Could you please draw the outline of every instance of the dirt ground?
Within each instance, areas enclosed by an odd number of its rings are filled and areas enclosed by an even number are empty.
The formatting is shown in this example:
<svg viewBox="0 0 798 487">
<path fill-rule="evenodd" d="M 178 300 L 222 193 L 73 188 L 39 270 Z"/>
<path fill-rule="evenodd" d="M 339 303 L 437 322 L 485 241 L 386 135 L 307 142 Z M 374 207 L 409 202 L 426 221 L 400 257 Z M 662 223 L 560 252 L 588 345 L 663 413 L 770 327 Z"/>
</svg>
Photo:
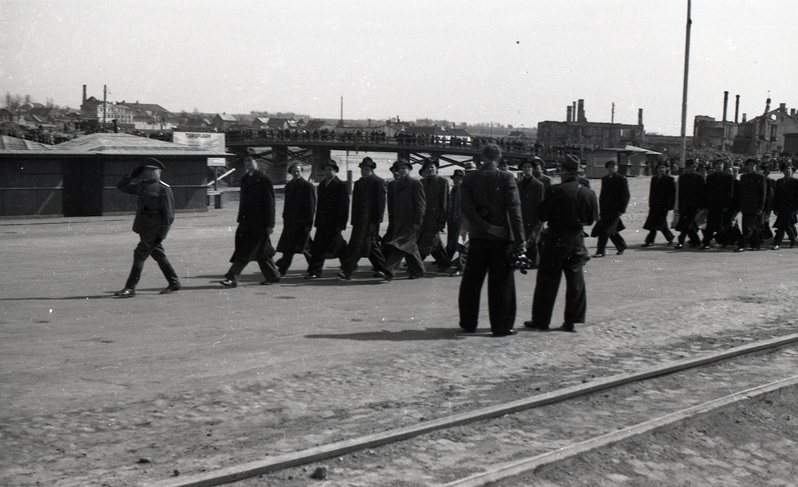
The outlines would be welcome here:
<svg viewBox="0 0 798 487">
<path fill-rule="evenodd" d="M 649 178 L 631 178 L 632 202 L 625 219 L 629 252 L 591 261 L 586 268 L 589 321 L 575 333 L 520 333 L 515 337 L 494 338 L 488 333 L 485 294 L 479 334 L 463 335 L 458 332 L 456 302 L 459 279 L 431 273 L 429 278 L 385 283 L 370 278 L 366 259 L 352 282 L 336 281 L 337 263 L 328 260 L 323 280 L 303 281 L 304 263 L 298 258 L 281 284 L 261 287 L 255 264 L 245 270 L 240 288 L 225 291 L 217 283 L 227 269 L 235 228 L 235 203 L 207 213 L 179 214 L 165 246 L 185 288 L 169 296 L 157 295 L 166 284 L 154 263 L 148 262 L 136 299 L 118 300 L 110 295 L 123 286 L 136 241 L 129 216 L 69 219 L 1 220 L 0 225 L 3 281 L 0 285 L 0 446 L 0 476 L 8 486 L 139 485 L 204 472 L 512 400 L 614 374 L 797 331 L 794 300 L 798 285 L 793 275 L 798 249 L 752 252 L 672 250 L 659 235 L 656 247 L 642 250 Z M 535 271 L 518 275 L 518 327 L 530 314 Z M 297 474 L 295 485 L 350 485 L 345 478 L 331 478 L 322 483 Z M 402 482 L 402 470 L 381 472 L 381 479 Z M 698 468 L 683 473 L 695 483 L 705 476 Z M 554 316 L 562 315 L 562 288 Z M 674 448 L 684 440 L 672 438 Z"/>
</svg>

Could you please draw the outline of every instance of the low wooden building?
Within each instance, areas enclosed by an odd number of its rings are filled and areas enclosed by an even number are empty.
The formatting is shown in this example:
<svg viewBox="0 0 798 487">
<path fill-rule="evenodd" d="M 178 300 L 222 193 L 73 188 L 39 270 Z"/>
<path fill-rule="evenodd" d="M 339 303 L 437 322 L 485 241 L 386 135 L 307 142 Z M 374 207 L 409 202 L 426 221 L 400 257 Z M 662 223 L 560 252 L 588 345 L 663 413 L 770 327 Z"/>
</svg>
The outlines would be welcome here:
<svg viewBox="0 0 798 487">
<path fill-rule="evenodd" d="M 233 154 L 189 147 L 169 142 L 123 134 L 90 134 L 51 147 L 5 136 L 0 147 L 0 217 L 44 215 L 85 216 L 100 216 L 104 214 L 135 211 L 135 198 L 118 190 L 116 185 L 122 176 L 142 164 L 147 157 L 154 157 L 165 164 L 162 180 L 173 188 L 176 210 L 207 211 L 207 198 L 208 158 L 229 157 Z"/>
</svg>

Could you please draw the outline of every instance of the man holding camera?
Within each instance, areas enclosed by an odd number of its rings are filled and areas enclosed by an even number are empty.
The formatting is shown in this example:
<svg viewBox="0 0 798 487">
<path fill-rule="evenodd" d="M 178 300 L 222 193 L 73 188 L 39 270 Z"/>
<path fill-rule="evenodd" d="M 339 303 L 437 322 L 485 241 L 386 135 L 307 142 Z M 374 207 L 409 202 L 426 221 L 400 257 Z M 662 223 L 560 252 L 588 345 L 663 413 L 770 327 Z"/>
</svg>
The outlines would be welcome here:
<svg viewBox="0 0 798 487">
<path fill-rule="evenodd" d="M 473 332 L 477 329 L 481 290 L 485 278 L 488 274 L 488 301 L 491 330 L 494 336 L 513 335 L 516 310 L 516 293 L 513 269 L 509 260 L 513 255 L 521 255 L 524 250 L 524 234 L 519 192 L 513 173 L 498 170 L 497 164 L 501 158 L 501 150 L 496 144 L 486 144 L 481 151 L 482 165 L 478 171 L 466 174 L 461 185 L 461 206 L 464 218 L 469 222 L 470 246 L 459 292 L 459 326 L 467 332 Z"/>
</svg>

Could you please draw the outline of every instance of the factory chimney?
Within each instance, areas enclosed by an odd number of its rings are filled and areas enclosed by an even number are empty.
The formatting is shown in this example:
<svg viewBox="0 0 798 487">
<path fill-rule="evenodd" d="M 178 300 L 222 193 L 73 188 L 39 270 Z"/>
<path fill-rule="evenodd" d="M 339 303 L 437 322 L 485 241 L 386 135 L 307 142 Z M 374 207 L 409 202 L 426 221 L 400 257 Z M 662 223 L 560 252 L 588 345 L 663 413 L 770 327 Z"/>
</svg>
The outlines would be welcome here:
<svg viewBox="0 0 798 487">
<path fill-rule="evenodd" d="M 643 110 L 641 107 L 638 111 L 638 125 L 642 126 L 643 124 Z"/>
<path fill-rule="evenodd" d="M 766 114 L 770 111 L 771 99 L 769 96 L 766 101 L 765 114 Z"/>
<path fill-rule="evenodd" d="M 742 115 L 742 121 L 741 121 L 743 124 L 746 123 L 747 119 L 747 115 L 748 114 L 744 113 Z"/>
<path fill-rule="evenodd" d="M 82 106 L 83 105 L 86 103 L 87 95 L 87 85 L 84 84 L 83 87 Z"/>
<path fill-rule="evenodd" d="M 567 119 L 566 121 L 570 123 L 571 121 L 572 123 L 572 114 L 573 110 L 571 105 L 568 105 L 567 108 Z"/>
<path fill-rule="evenodd" d="M 736 95 L 736 99 L 735 114 L 734 123 L 737 124 L 738 122 L 739 109 L 740 95 Z"/>
<path fill-rule="evenodd" d="M 723 116 L 722 121 L 725 123 L 727 120 L 727 115 L 728 101 L 729 91 L 724 91 L 723 113 Z"/>
<path fill-rule="evenodd" d="M 584 108 L 584 99 L 579 99 L 577 103 L 578 103 L 577 121 L 580 122 L 585 122 L 586 120 Z"/>
</svg>

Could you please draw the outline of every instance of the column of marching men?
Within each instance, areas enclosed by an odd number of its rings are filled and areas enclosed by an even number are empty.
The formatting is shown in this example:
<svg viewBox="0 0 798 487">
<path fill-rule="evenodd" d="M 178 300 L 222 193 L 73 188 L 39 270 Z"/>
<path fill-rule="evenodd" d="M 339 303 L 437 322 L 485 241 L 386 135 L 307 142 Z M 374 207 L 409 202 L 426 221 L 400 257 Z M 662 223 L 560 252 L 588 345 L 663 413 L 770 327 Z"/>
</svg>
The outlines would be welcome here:
<svg viewBox="0 0 798 487">
<path fill-rule="evenodd" d="M 583 267 L 590 259 L 584 240 L 586 226 L 594 225 L 590 236 L 598 238 L 594 258 L 605 257 L 609 241 L 620 256 L 628 247 L 620 233 L 626 228 L 622 220 L 631 198 L 627 178 L 618 172 L 616 161 L 607 162 L 599 196 L 593 192 L 579 159 L 568 154 L 558 168 L 562 182 L 554 185 L 541 158 L 533 157 L 510 169 L 496 144 L 486 144 L 481 150 L 479 170 L 470 162 L 455 170 L 448 180 L 438 174 L 439 162 L 433 158 L 421 163 L 420 178 L 411 177 L 413 165 L 402 157 L 392 164 L 393 179 L 387 183 L 375 173 L 376 163 L 368 156 L 359 165 L 361 176 L 354 184 L 350 200 L 348 185 L 338 177 L 339 167 L 333 159 L 322 164 L 323 179 L 315 186 L 304 178 L 302 164 L 289 164 L 282 216 L 283 229 L 275 249 L 271 240 L 276 220 L 275 189 L 253 154 L 245 156 L 234 250 L 222 287 L 236 288 L 238 276 L 251 261 L 256 261 L 263 275 L 262 285 L 279 283 L 300 253 L 308 264 L 303 278 L 310 280 L 322 277 L 325 260 L 336 259 L 340 262 L 339 280 L 350 281 L 362 258 L 368 258 L 372 277 L 392 282 L 404 260 L 409 280 L 428 275 L 424 260 L 431 255 L 438 275 L 462 276 L 459 299 L 460 327 L 466 332 L 476 331 L 480 292 L 487 274 L 491 331 L 497 336 L 514 335 L 515 307 L 514 268 L 537 269 L 532 318 L 523 325 L 536 330 L 548 330 L 561 278 L 566 277 L 566 301 L 562 330 L 574 332 L 576 323 L 584 323 L 587 307 Z M 786 234 L 791 248 L 797 244 L 798 185 L 790 159 L 759 161 L 750 157 L 741 169 L 722 158 L 709 163 L 688 159 L 677 177 L 671 175 L 668 161 L 657 162 L 650 183 L 644 248 L 654 246 L 659 232 L 676 251 L 690 247 L 702 250 L 730 247 L 737 252 L 762 249 L 768 240 L 772 249 L 779 249 Z M 121 180 L 117 188 L 137 196 L 137 210 L 133 230 L 140 235 L 130 275 L 118 298 L 133 297 L 145 260 L 152 255 L 169 283 L 162 295 L 181 290 L 177 275 L 166 257 L 163 242 L 175 217 L 171 188 L 159 178 L 164 164 L 150 157 L 146 162 Z M 777 162 L 782 178 L 769 178 L 770 168 Z M 387 208 L 388 224 L 385 233 L 379 234 Z M 348 242 L 342 237 L 348 222 L 352 227 Z M 518 265 L 517 256 L 524 256 L 523 265 Z M 517 178 L 509 169 L 520 171 Z M 771 214 L 776 216 L 771 230 Z"/>
</svg>

